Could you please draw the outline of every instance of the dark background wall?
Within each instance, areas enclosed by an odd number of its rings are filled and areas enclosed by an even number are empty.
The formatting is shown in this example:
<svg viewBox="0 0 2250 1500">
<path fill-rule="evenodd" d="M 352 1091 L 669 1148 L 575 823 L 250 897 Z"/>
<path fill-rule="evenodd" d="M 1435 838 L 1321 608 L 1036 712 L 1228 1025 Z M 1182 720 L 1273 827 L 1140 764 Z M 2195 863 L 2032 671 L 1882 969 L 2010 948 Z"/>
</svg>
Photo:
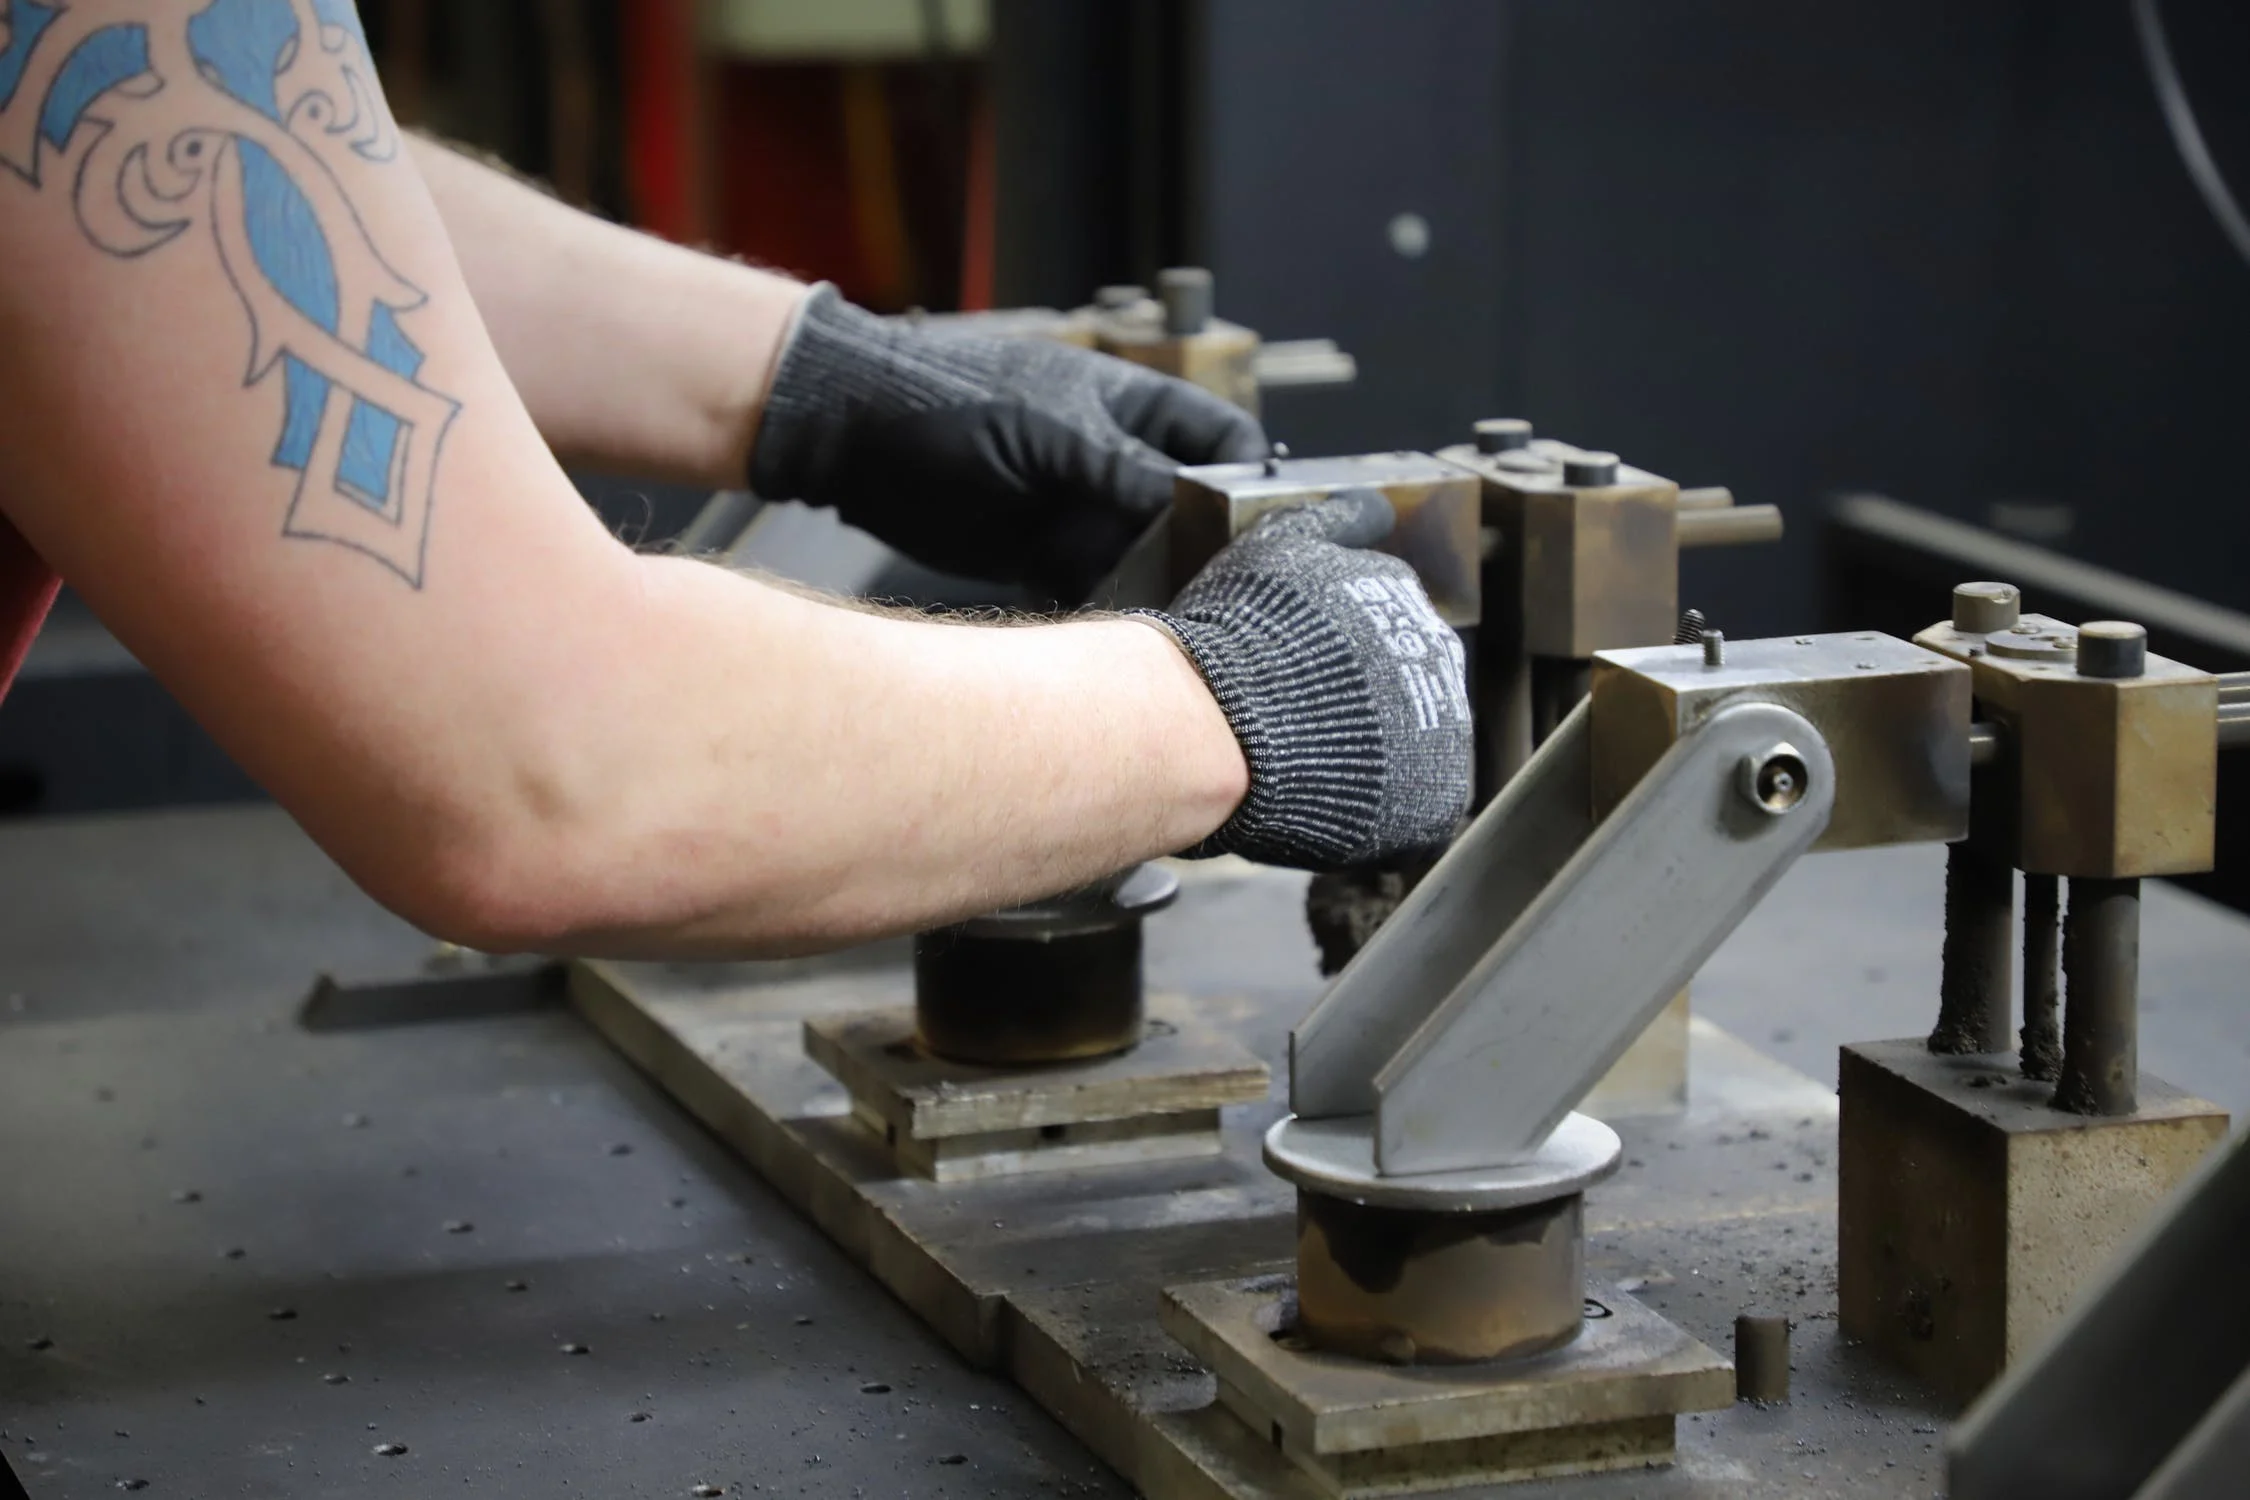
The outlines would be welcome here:
<svg viewBox="0 0 2250 1500">
<path fill-rule="evenodd" d="M 2127 0 L 1865 0 L 1809 6 L 1777 0 L 1212 0 L 1195 7 L 1001 0 L 999 38 L 1063 33 L 1034 92 L 1099 102 L 1132 93 L 1136 55 L 1113 40 L 1131 27 L 1172 26 L 1189 127 L 1166 255 L 1204 259 L 1218 272 L 1222 312 L 1277 336 L 1333 334 L 1361 361 L 1355 391 L 1275 399 L 1272 426 L 1302 452 L 1453 442 L 1477 416 L 1509 414 L 1680 478 L 1789 508 L 1794 532 L 1785 548 L 1692 557 L 1686 593 L 1738 635 L 1804 627 L 1817 618 L 1817 508 L 1834 491 L 1873 488 L 2226 603 L 2249 608 L 2250 513 L 2224 454 L 2250 390 L 2241 350 L 2250 332 L 2250 274 L 2211 222 L 2172 149 L 2136 46 Z M 1003 279 L 1040 300 L 1158 263 L 1079 214 L 1042 221 L 1039 202 L 1125 204 L 1132 161 L 1162 153 L 1114 115 L 1074 117 L 1002 173 Z M 2230 0 L 2168 0 L 2163 10 L 2191 97 L 2222 166 L 2250 194 L 2250 9 Z M 1388 227 L 1403 212 L 1427 221 L 1426 253 L 1400 255 Z"/>
</svg>

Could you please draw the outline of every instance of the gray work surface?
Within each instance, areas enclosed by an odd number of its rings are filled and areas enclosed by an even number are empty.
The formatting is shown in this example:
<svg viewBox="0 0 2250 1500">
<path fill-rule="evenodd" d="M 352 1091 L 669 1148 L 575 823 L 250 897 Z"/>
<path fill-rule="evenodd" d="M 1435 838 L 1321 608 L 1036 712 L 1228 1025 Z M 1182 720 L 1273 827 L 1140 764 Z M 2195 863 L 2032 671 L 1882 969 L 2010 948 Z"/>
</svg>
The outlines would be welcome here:
<svg viewBox="0 0 2250 1500">
<path fill-rule="evenodd" d="M 144 1479 L 150 1496 L 481 1493 L 911 1495 L 1123 1494 L 1123 1488 L 1006 1381 L 974 1374 L 566 1011 L 315 1035 L 293 1019 L 313 973 L 396 974 L 417 965 L 428 943 L 364 899 L 276 810 L 264 807 L 15 825 L 0 833 L 0 1442 L 33 1496 L 91 1495 Z M 1596 1258 L 1646 1268 L 1644 1299 L 1720 1349 L 1734 1310 L 1765 1295 L 1799 1313 L 1797 1406 L 1734 1410 L 1682 1424 L 1683 1477 L 1722 1475 L 1733 1460 L 1808 1492 L 1928 1494 L 1938 1486 L 1938 1431 L 1904 1381 L 1844 1355 L 1822 1315 L 1834 1293 L 1770 1243 L 1669 1244 L 1634 1231 Z M 1697 1011 L 1825 1082 L 1839 1042 L 1917 1032 L 1934 1014 L 1942 857 L 1923 849 L 1816 857 L 1801 864 L 1697 980 Z M 2238 1110 L 2250 1105 L 2250 1028 L 2236 1021 L 2250 971 L 2250 921 L 2154 886 L 2146 912 L 2143 1066 Z M 1319 989 L 1291 878 L 1196 888 L 1150 930 L 1154 984 L 1309 1002 Z M 1775 1155 L 1826 1165 L 1834 1128 L 1826 1119 Z M 1613 1479 L 1537 1485 L 1540 1493 L 1624 1493 Z"/>
</svg>

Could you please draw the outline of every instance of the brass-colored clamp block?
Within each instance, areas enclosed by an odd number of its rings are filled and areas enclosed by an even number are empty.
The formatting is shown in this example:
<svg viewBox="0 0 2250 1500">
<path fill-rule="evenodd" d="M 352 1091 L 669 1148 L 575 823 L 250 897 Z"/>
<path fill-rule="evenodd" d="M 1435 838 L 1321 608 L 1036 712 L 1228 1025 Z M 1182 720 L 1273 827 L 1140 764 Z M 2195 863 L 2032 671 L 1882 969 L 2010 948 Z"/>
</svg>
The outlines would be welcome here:
<svg viewBox="0 0 2250 1500">
<path fill-rule="evenodd" d="M 2028 873 L 2113 880 L 2208 871 L 2214 863 L 2218 682 L 2210 673 L 2149 653 L 2137 677 L 2095 677 L 2080 670 L 2076 627 L 2044 616 L 2024 614 L 2008 628 L 1981 633 L 1944 622 L 1916 635 L 1917 644 L 1969 665 L 1979 716 L 1997 723 L 2010 750 L 2011 816 L 1994 819 L 1993 855 Z"/>
</svg>

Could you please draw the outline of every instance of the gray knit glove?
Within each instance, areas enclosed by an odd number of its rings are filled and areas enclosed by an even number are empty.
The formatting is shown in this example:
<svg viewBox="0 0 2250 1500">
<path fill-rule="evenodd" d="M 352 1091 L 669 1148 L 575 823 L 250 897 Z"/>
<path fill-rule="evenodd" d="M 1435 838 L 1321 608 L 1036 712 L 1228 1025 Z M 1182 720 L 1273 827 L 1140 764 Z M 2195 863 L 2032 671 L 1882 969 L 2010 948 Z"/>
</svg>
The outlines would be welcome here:
<svg viewBox="0 0 2250 1500">
<path fill-rule="evenodd" d="M 886 321 L 851 305 L 824 285 L 812 291 L 777 370 L 750 462 L 749 486 L 761 496 L 835 507 L 848 520 L 928 565 L 963 576 L 1026 583 L 1060 604 L 1078 604 L 1169 503 L 1177 466 L 1263 458 L 1270 449 L 1256 420 L 1201 388 L 1128 362 L 1048 341 L 924 331 Z"/>
<path fill-rule="evenodd" d="M 1361 866 L 1440 846 L 1452 838 L 1471 800 L 1473 737 L 1460 639 L 1438 616 L 1407 563 L 1362 549 L 1387 535 L 1394 515 L 1381 494 L 1364 488 L 1269 516 L 1215 557 L 1179 595 L 1168 613 L 1142 612 L 1169 627 L 1199 669 L 1243 746 L 1250 774 L 1250 793 L 1229 821 L 1191 855 L 1235 853 L 1260 862 L 1317 869 Z"/>
</svg>

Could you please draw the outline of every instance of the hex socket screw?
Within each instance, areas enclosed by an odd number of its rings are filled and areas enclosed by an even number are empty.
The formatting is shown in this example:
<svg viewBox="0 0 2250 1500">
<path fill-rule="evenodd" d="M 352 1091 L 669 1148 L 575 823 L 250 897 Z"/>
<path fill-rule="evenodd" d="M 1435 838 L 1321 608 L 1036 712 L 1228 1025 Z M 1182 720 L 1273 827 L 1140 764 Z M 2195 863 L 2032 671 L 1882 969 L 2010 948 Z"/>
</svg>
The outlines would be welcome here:
<svg viewBox="0 0 2250 1500">
<path fill-rule="evenodd" d="M 1527 448 L 1533 437 L 1533 426 L 1528 420 L 1517 418 L 1494 418 L 1476 421 L 1473 428 L 1476 450 L 1484 455 Z"/>
<path fill-rule="evenodd" d="M 2147 636 L 2145 628 L 2135 623 L 2105 620 L 2084 623 L 2078 630 L 2077 668 L 2081 676 L 2105 679 L 2131 679 L 2143 676 L 2146 670 Z"/>
<path fill-rule="evenodd" d="M 1203 267 L 1175 267 L 1160 271 L 1158 277 L 1158 296 L 1163 306 L 1165 332 L 1176 338 L 1202 333 L 1212 317 L 1214 308 L 1214 285 L 1212 273 Z"/>
<path fill-rule="evenodd" d="M 1955 629 L 1965 633 L 1988 634 L 2013 628 L 2020 621 L 2021 593 L 2014 585 L 1998 582 L 1971 582 L 1956 586 L 1953 592 L 1952 623 Z"/>
</svg>

